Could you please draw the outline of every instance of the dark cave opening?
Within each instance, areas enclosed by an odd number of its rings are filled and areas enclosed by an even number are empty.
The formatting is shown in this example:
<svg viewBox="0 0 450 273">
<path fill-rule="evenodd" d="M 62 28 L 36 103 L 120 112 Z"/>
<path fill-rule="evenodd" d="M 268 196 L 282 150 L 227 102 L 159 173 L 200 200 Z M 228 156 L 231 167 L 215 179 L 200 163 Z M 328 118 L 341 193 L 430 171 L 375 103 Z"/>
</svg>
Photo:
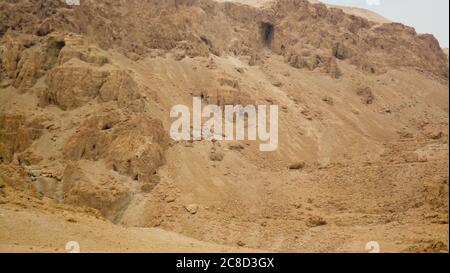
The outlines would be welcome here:
<svg viewBox="0 0 450 273">
<path fill-rule="evenodd" d="M 56 48 L 59 50 L 60 50 L 66 46 L 64 45 L 66 45 L 64 41 L 57 41 L 55 44 Z"/>
<path fill-rule="evenodd" d="M 261 25 L 261 31 L 263 38 L 264 46 L 267 48 L 271 48 L 272 40 L 273 42 L 274 32 L 274 27 L 271 23 L 263 22 Z"/>
</svg>

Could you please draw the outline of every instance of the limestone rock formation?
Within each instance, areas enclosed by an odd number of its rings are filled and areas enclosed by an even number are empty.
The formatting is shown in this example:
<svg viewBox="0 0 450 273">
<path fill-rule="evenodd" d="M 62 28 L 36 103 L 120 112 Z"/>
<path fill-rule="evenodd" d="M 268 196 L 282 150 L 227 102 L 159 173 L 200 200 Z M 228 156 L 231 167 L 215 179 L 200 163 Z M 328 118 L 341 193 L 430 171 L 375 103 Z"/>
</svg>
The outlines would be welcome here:
<svg viewBox="0 0 450 273">
<path fill-rule="evenodd" d="M 135 241 L 148 243 L 149 237 L 135 235 L 161 228 L 216 246 L 235 245 L 266 251 L 319 252 L 362 252 L 367 241 L 377 239 L 386 251 L 443 251 L 448 245 L 448 216 L 448 58 L 432 35 L 419 34 L 411 27 L 383 20 L 373 15 L 365 18 L 342 8 L 305 0 L 235 1 L 189 0 L 83 0 L 81 6 L 71 6 L 60 0 L 0 1 L 0 214 L 8 215 L 5 227 L 20 225 L 20 233 L 9 227 L 9 236 L 0 236 L 0 251 L 28 248 L 29 244 L 47 244 L 60 242 L 42 235 L 42 219 L 51 230 L 61 231 L 60 226 L 91 239 L 91 230 L 98 231 L 95 251 L 110 251 L 111 242 Z M 259 151 L 259 141 L 171 141 L 168 133 L 174 119 L 169 116 L 173 105 L 185 105 L 191 111 L 193 96 L 202 97 L 202 105 L 279 105 L 279 145 L 276 151 L 268 153 Z M 171 233 L 167 238 L 190 242 Z M 118 242 L 113 250 L 125 251 Z"/>
</svg>

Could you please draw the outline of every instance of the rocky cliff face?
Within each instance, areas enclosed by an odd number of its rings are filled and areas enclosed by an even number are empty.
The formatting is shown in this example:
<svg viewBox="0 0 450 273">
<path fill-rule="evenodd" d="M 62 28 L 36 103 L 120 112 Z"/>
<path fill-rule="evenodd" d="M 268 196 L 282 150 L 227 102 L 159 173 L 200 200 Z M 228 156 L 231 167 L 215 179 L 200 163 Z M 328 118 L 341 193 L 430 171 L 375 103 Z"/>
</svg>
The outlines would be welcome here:
<svg viewBox="0 0 450 273">
<path fill-rule="evenodd" d="M 82 0 L 81 6 L 70 6 L 59 0 L 12 1 L 2 0 L 0 7 L 0 175 L 8 187 L 59 203 L 96 209 L 112 222 L 126 226 L 159 226 L 203 240 L 270 250 L 320 251 L 359 250 L 352 242 L 363 242 L 374 225 L 381 240 L 398 242 L 391 250 L 421 249 L 417 242 L 447 241 L 448 213 L 448 60 L 432 35 L 418 35 L 412 28 L 396 23 L 379 24 L 321 4 L 313 4 L 305 0 L 279 0 L 259 8 L 236 3 L 203 0 L 141 1 Z M 204 103 L 231 104 L 278 104 L 280 108 L 280 148 L 274 153 L 262 154 L 254 143 L 171 142 L 167 136 L 170 125 L 169 110 L 176 104 L 192 104 L 192 95 L 202 95 Z M 325 241 L 320 238 L 341 238 Z"/>
<path fill-rule="evenodd" d="M 175 50 L 188 57 L 229 54 L 238 55 L 257 55 L 259 50 L 265 46 L 284 56 L 298 67 L 313 70 L 319 67 L 328 65 L 330 57 L 342 60 L 346 59 L 359 68 L 369 73 L 383 73 L 389 68 L 411 67 L 430 72 L 442 78 L 448 78 L 448 67 L 441 49 L 436 39 L 429 35 L 418 35 L 412 28 L 396 23 L 390 23 L 379 25 L 360 17 L 349 15 L 337 8 L 328 8 L 322 4 L 312 4 L 305 0 L 283 0 L 274 2 L 271 6 L 261 9 L 235 3 L 219 3 L 201 0 L 171 1 L 128 1 L 125 8 L 122 2 L 108 1 L 86 1 L 79 7 L 70 7 L 60 1 L 52 1 L 51 5 L 41 1 L 27 2 L 2 2 L 2 9 L 6 11 L 3 17 L 0 34 L 4 35 L 7 31 L 16 29 L 21 32 L 40 37 L 44 37 L 53 31 L 78 33 L 95 42 L 104 49 L 118 48 L 125 54 L 143 56 L 152 49 Z M 264 32 L 271 27 L 271 41 L 265 41 Z M 8 17 L 11 13 L 21 15 Z"/>
</svg>

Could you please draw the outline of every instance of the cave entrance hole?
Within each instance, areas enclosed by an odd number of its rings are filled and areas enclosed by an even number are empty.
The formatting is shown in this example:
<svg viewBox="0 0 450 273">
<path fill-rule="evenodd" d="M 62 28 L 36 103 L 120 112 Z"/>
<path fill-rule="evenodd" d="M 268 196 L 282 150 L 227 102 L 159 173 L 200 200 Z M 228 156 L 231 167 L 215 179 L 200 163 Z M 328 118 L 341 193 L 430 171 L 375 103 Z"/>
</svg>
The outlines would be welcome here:
<svg viewBox="0 0 450 273">
<path fill-rule="evenodd" d="M 271 48 L 272 43 L 274 35 L 274 28 L 273 24 L 265 22 L 261 23 L 261 31 L 263 38 L 264 47 L 269 48 Z"/>
</svg>

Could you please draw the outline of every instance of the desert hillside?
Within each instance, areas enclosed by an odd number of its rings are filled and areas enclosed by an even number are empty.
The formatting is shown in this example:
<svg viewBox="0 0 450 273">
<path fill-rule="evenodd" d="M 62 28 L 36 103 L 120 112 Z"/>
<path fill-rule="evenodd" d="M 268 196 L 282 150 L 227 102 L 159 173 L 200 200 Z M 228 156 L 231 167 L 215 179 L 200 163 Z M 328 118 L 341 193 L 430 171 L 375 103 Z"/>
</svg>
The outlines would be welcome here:
<svg viewBox="0 0 450 273">
<path fill-rule="evenodd" d="M 383 23 L 389 23 L 389 21 L 385 18 L 376 13 L 369 10 L 355 7 L 341 6 L 336 5 L 326 4 L 328 7 L 333 8 L 341 9 L 343 11 L 348 14 L 357 16 L 362 17 L 370 21 L 382 24 Z M 258 7 L 262 7 L 269 6 L 277 0 L 213 0 L 219 2 L 233 2 Z M 318 4 L 322 2 L 318 0 L 309 0 L 310 3 Z"/>
<path fill-rule="evenodd" d="M 194 251 L 364 252 L 367 241 L 378 241 L 383 252 L 448 252 L 448 170 L 449 164 L 448 133 L 449 125 L 448 58 L 432 35 L 417 34 L 412 27 L 358 16 L 342 9 L 302 0 L 253 1 L 167 0 L 82 0 L 80 6 L 71 6 L 59 0 L 0 0 L 0 251 L 65 251 L 64 242 L 78 241 L 84 251 Z M 180 104 L 192 106 L 192 96 L 201 96 L 203 104 L 234 105 L 279 105 L 279 146 L 275 152 L 261 152 L 256 141 L 174 141 L 169 136 L 171 107 Z"/>
</svg>

